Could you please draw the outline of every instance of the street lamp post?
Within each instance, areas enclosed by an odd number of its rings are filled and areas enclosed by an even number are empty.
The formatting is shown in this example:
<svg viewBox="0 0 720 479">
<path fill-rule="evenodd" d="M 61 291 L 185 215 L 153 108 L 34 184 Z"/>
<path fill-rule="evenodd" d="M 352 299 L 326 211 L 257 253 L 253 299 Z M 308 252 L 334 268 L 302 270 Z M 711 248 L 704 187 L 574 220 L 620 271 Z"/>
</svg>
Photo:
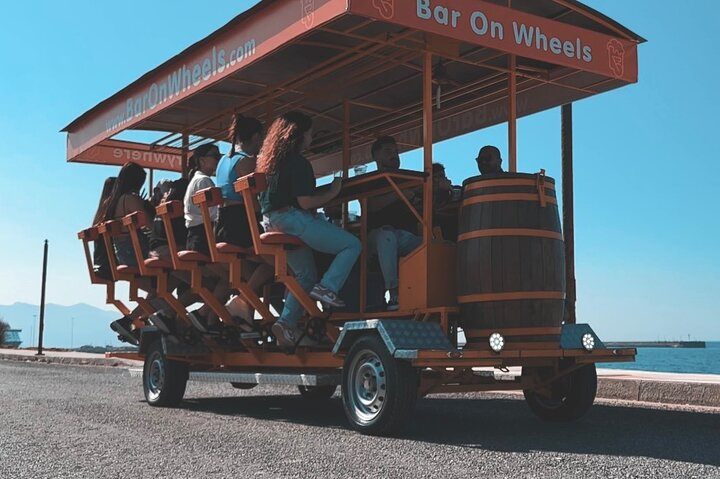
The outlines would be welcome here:
<svg viewBox="0 0 720 479">
<path fill-rule="evenodd" d="M 48 252 L 48 242 L 47 238 L 44 242 L 43 264 L 42 277 L 41 293 L 40 316 L 40 320 L 38 334 L 38 347 L 36 356 L 43 356 L 43 346 L 45 306 L 46 285 Z"/>
</svg>

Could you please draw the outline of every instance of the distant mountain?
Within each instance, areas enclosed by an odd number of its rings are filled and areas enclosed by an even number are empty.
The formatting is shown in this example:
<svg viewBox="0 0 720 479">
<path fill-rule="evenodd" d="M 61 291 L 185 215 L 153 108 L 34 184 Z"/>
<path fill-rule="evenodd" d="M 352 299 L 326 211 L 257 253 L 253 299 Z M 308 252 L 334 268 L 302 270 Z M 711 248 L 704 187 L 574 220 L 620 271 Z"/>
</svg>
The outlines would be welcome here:
<svg viewBox="0 0 720 479">
<path fill-rule="evenodd" d="M 84 345 L 101 346 L 109 345 L 116 346 L 124 344 L 117 340 L 117 336 L 110 328 L 110 323 L 120 317 L 119 313 L 101 309 L 85 304 L 80 303 L 72 306 L 65 306 L 53 304 L 46 304 L 43 347 L 76 348 Z M 16 303 L 11 305 L 0 305 L 0 316 L 10 325 L 11 329 L 22 329 L 20 336 L 23 342 L 20 347 L 28 347 L 37 345 L 37 341 L 40 306 L 23 303 Z"/>
</svg>

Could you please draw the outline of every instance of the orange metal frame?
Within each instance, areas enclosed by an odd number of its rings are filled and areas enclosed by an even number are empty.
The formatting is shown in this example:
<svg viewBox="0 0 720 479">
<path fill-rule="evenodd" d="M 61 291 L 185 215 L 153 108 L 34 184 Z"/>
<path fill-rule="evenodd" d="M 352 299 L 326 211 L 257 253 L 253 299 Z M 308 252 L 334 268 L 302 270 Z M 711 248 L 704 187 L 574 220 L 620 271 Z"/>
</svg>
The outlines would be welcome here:
<svg viewBox="0 0 720 479">
<path fill-rule="evenodd" d="M 301 74 L 273 85 L 229 76 L 242 68 L 232 68 L 208 81 L 205 88 L 221 80 L 246 83 L 263 89 L 262 95 L 232 95 L 241 101 L 232 110 L 249 111 L 263 107 L 268 120 L 275 114 L 295 107 L 343 127 L 323 140 L 319 146 L 328 146 L 339 140 L 343 147 L 337 159 L 346 179 L 354 151 L 367 146 L 377 134 L 393 134 L 421 127 L 422 144 L 423 152 L 423 176 L 394 173 L 379 175 L 385 181 L 371 190 L 342 195 L 334 202 L 343 204 L 343 226 L 348 228 L 347 202 L 358 199 L 362 209 L 359 234 L 362 243 L 360 283 L 360 312 L 328 314 L 321 311 L 288 270 L 287 251 L 303 245 L 281 235 L 261 235 L 257 224 L 254 197 L 266 187 L 264 174 L 253 174 L 237 180 L 235 188 L 243 197 L 253 241 L 252 252 L 216 244 L 209 208 L 223 204 L 219 189 L 213 188 L 198 192 L 192 200 L 200 207 L 210 247 L 210 257 L 176 250 L 170 219 L 183 213 L 180 202 L 164 203 L 157 208 L 164 223 L 174 271 L 189 271 L 193 288 L 226 324 L 233 325 L 231 314 L 202 286 L 203 266 L 212 263 L 226 265 L 230 284 L 260 313 L 263 325 L 275 320 L 269 309 L 242 278 L 242 262 L 254 254 L 272 259 L 277 280 L 300 301 L 308 318 L 320 318 L 329 322 L 328 335 L 335 339 L 343 322 L 362 319 L 406 317 L 415 321 L 435 321 L 450 336 L 459 302 L 556 297 L 562 292 L 530 292 L 512 296 L 498 294 L 456 298 L 453 283 L 435 271 L 454 257 L 454 246 L 433 239 L 432 163 L 436 121 L 500 101 L 507 103 L 509 172 L 517 171 L 517 139 L 518 97 L 547 84 L 585 95 L 595 94 L 610 81 L 632 82 L 637 73 L 636 44 L 640 41 L 597 14 L 591 19 L 621 35 L 620 39 L 487 3 L 497 18 L 517 18 L 540 25 L 543 29 L 584 41 L 596 50 L 598 58 L 583 64 L 571 58 L 558 57 L 555 70 L 519 64 L 518 59 L 529 58 L 552 63 L 553 55 L 487 37 L 470 36 L 461 28 L 456 35 L 438 23 L 420 21 L 396 1 L 392 19 L 384 18 L 373 2 L 320 1 L 311 19 L 290 13 L 290 1 L 263 2 L 255 17 L 245 16 L 238 21 L 250 31 L 269 18 L 283 19 L 287 24 L 285 30 L 269 31 L 250 64 L 294 41 L 308 47 L 319 46 L 306 36 L 315 30 L 360 42 L 347 46 L 333 46 L 338 53 L 311 66 Z M 401 280 L 412 286 L 401 290 L 400 312 L 370 313 L 364 311 L 367 297 L 367 198 L 394 190 L 423 227 L 421 248 L 401 260 Z M 420 351 L 412 362 L 416 367 L 465 369 L 476 366 L 547 365 L 563 358 L 573 358 L 577 363 L 630 360 L 635 350 L 599 351 L 563 350 L 549 343 L 521 343 L 517 349 L 495 353 L 489 350 L 471 349 L 458 352 Z M 398 66 L 411 70 L 399 83 L 422 79 L 422 100 L 393 108 L 372 102 L 369 97 L 387 89 L 387 84 L 360 95 L 348 95 L 324 111 L 311 108 L 307 104 L 327 92 L 308 91 L 308 84 L 335 73 L 339 83 L 348 86 L 359 84 Z M 337 368 L 342 360 L 328 352 L 298 351 L 293 355 L 263 350 L 229 353 L 211 344 L 212 354 L 192 358 L 192 363 L 212 366 L 243 367 Z M 457 102 L 444 110 L 434 109 L 433 63 L 434 57 L 491 71 L 446 93 L 444 101 Z M 209 127 L 230 112 L 225 110 L 174 129 L 155 143 L 164 149 L 180 142 L 183 170 L 187 164 L 187 149 L 193 144 L 223 136 L 218 127 Z M 98 119 L 111 108 L 104 104 L 68 127 L 70 132 L 69 157 L 74 160 L 112 135 L 97 130 Z M 170 267 L 153 268 L 138 255 L 138 272 L 120 271 L 111 257 L 114 279 L 130 281 L 132 298 L 145 308 L 149 304 L 137 295 L 137 281 L 143 276 L 157 279 L 159 293 L 177 312 L 184 311 L 166 286 Z M 364 36 L 359 30 L 380 20 L 404 27 L 391 35 Z M 147 223 L 141 214 L 135 214 L 123 219 L 139 255 L 138 229 Z M 489 201 L 538 198 L 534 195 L 492 194 L 465 199 L 463 205 Z M 422 185 L 424 210 L 421 215 L 401 192 L 404 188 Z M 627 51 L 625 68 L 619 75 L 608 58 L 614 41 Z M 344 15 L 362 16 L 363 20 L 345 31 L 334 30 L 328 22 Z M 611 75 L 590 86 L 577 86 L 571 83 L 581 71 Z M 552 184 L 519 179 L 517 185 L 537 185 L 540 202 L 557 204 L 546 192 L 555 188 Z M 121 233 L 119 222 L 108 222 L 98 230 L 112 254 L 111 237 Z M 124 128 L 135 128 L 155 120 L 145 112 L 127 120 Z M 353 108 L 371 109 L 379 113 L 367 120 L 352 123 Z M 346 189 L 377 180 L 378 174 L 344 181 Z M 538 235 L 533 230 L 494 230 L 493 235 Z M 194 93 L 188 90 L 161 108 L 183 107 L 180 102 Z M 160 78 L 180 63 L 177 58 L 153 72 Z M 238 34 L 228 28 L 211 40 L 224 43 Z M 506 328 L 501 334 L 510 337 L 528 334 L 527 328 Z M 152 77 L 130 87 L 126 94 L 142 92 Z M 88 242 L 94 237 L 89 233 L 82 235 L 89 267 L 92 271 Z M 191 51 L 192 59 L 201 58 L 209 40 Z M 108 301 L 116 301 L 110 284 L 92 276 L 91 281 L 108 286 Z M 447 0 L 448 4 L 465 13 L 467 2 Z M 553 0 L 575 12 L 580 8 L 568 1 Z M 365 58 L 374 60 L 355 69 L 346 69 Z M 288 92 L 301 97 L 279 104 Z M 477 382 L 457 387 L 480 388 L 487 386 Z M 460 53 L 460 41 L 474 46 Z M 189 135 L 202 131 L 206 134 L 191 141 Z M 461 235 L 459 242 L 482 234 Z M 428 300 L 431 290 L 439 299 Z M 506 55 L 507 65 L 499 63 Z M 473 330 L 476 337 L 485 333 Z M 456 373 L 462 381 L 464 372 Z M 446 383 L 449 375 L 441 374 Z"/>
</svg>

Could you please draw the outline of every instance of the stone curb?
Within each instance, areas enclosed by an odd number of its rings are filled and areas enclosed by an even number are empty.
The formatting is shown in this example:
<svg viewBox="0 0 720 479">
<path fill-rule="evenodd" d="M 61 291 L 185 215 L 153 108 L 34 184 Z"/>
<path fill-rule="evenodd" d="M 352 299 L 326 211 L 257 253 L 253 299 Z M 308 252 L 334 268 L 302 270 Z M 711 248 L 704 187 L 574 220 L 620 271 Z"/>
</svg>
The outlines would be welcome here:
<svg viewBox="0 0 720 479">
<path fill-rule="evenodd" d="M 83 358 L 75 357 L 53 356 L 18 355 L 10 354 L 0 354 L 0 360 L 4 360 L 20 362 L 33 362 L 49 364 L 77 365 L 88 366 L 117 367 L 121 367 L 136 366 L 141 363 L 135 361 L 113 358 Z"/>
<path fill-rule="evenodd" d="M 607 378 L 599 377 L 598 382 L 598 388 L 597 397 L 599 398 L 656 403 L 688 405 L 714 407 L 720 407 L 720 384 L 708 383 L 690 383 L 648 380 Z"/>
</svg>

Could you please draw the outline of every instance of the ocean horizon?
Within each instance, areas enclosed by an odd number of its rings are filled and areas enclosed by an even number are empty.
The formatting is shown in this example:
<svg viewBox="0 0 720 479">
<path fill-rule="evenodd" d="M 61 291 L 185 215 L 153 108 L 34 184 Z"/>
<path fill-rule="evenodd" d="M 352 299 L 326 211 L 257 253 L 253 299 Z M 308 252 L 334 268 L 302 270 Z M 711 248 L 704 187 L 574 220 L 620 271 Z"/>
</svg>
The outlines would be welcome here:
<svg viewBox="0 0 720 479">
<path fill-rule="evenodd" d="M 680 373 L 709 374 L 720 374 L 720 341 L 706 341 L 706 348 L 672 348 L 642 347 L 637 349 L 636 361 L 628 363 L 597 363 L 598 368 Z"/>
</svg>

